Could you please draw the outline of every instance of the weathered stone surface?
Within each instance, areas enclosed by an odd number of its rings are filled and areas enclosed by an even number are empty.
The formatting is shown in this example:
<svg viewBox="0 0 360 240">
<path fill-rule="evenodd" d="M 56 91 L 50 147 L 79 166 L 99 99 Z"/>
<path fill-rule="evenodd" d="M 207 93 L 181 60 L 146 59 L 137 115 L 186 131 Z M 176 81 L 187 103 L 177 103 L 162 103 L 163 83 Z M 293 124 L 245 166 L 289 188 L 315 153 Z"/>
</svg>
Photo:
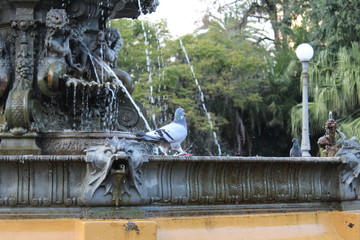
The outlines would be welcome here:
<svg viewBox="0 0 360 240">
<path fill-rule="evenodd" d="M 122 131 L 131 129 L 135 127 L 141 128 L 142 122 L 133 104 L 129 102 L 128 95 L 132 93 L 134 86 L 129 74 L 117 66 L 117 59 L 118 53 L 123 43 L 120 32 L 116 28 L 106 27 L 106 22 L 114 18 L 130 17 L 135 18 L 139 16 L 139 2 L 127 0 L 123 1 L 116 0 L 102 1 L 89 0 L 83 1 L 78 0 L 60 1 L 31 0 L 27 1 L 4 1 L 0 0 L 0 71 L 0 105 L 5 106 L 6 114 L 0 118 L 1 130 L 6 132 L 10 131 L 18 134 L 31 131 L 38 132 L 62 131 L 68 129 L 79 131 Z M 155 10 L 158 4 L 158 0 L 141 0 L 141 12 L 149 13 Z"/>
<path fill-rule="evenodd" d="M 291 163 L 294 158 L 260 158 L 232 157 L 208 160 L 212 157 L 173 157 L 169 156 L 164 160 L 157 156 L 148 156 L 139 150 L 138 142 L 129 141 L 119 150 L 115 150 L 113 146 L 100 146 L 90 149 L 87 157 L 83 156 L 6 156 L 0 157 L 0 180 L 6 188 L 0 189 L 3 206 L 13 205 L 20 206 L 91 206 L 95 207 L 106 206 L 115 206 L 116 202 L 112 197 L 116 183 L 111 171 L 118 169 L 115 163 L 125 163 L 126 179 L 118 186 L 122 193 L 118 205 L 163 205 L 240 204 L 267 204 L 284 203 L 326 203 L 330 204 L 345 201 L 359 200 L 359 197 L 355 190 L 350 188 L 341 180 L 344 172 L 348 170 L 348 165 L 339 158 L 328 158 L 321 160 L 317 158 L 300 159 Z M 357 178 L 353 186 L 358 185 Z M 125 184 L 126 188 L 120 185 Z M 136 153 L 136 157 L 131 156 Z"/>
</svg>

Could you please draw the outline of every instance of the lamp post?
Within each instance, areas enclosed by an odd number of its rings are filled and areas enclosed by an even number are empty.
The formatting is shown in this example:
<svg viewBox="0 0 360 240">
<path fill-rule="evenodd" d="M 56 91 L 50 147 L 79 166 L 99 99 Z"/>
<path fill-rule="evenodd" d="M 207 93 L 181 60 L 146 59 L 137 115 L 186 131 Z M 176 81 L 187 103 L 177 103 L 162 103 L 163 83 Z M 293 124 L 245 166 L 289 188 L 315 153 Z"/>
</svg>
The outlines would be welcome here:
<svg viewBox="0 0 360 240">
<path fill-rule="evenodd" d="M 314 52 L 313 48 L 308 44 L 306 43 L 301 43 L 296 49 L 296 54 L 299 60 L 301 61 L 302 65 L 302 73 L 301 75 L 303 84 L 302 95 L 302 137 L 301 144 L 302 156 L 307 157 L 311 156 L 310 153 L 310 149 L 311 149 L 310 145 L 309 132 L 309 125 L 308 102 L 308 65 L 310 60 L 313 56 Z"/>
</svg>

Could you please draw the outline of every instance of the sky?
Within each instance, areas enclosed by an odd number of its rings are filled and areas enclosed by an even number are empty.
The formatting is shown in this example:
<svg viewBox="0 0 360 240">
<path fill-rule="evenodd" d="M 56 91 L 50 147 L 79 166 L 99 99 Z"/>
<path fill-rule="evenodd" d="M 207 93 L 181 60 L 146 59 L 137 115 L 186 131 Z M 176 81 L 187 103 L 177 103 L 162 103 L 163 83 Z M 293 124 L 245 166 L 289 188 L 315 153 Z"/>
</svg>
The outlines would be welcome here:
<svg viewBox="0 0 360 240">
<path fill-rule="evenodd" d="M 151 22 L 157 22 L 162 19 L 166 19 L 168 24 L 168 28 L 173 37 L 179 37 L 184 35 L 193 33 L 195 29 L 196 29 L 202 25 L 202 19 L 208 9 L 214 15 L 216 15 L 216 6 L 214 6 L 215 0 L 159 0 L 160 3 L 155 12 L 150 14 L 144 15 L 139 18 L 141 20 L 145 19 Z M 273 33 L 271 30 L 271 26 L 269 22 L 265 23 L 256 23 L 255 26 L 259 29 L 263 29 L 265 35 L 273 39 Z M 223 5 L 227 3 L 233 3 L 233 0 L 217 0 L 216 2 Z"/>
<path fill-rule="evenodd" d="M 169 29 L 172 34 L 177 37 L 193 32 L 196 28 L 200 26 L 201 20 L 205 13 L 207 8 L 211 6 L 212 2 L 211 0 L 159 0 L 160 3 L 155 12 L 144 16 L 138 19 L 142 20 L 143 18 L 153 22 L 159 21 L 163 18 L 167 20 Z"/>
</svg>

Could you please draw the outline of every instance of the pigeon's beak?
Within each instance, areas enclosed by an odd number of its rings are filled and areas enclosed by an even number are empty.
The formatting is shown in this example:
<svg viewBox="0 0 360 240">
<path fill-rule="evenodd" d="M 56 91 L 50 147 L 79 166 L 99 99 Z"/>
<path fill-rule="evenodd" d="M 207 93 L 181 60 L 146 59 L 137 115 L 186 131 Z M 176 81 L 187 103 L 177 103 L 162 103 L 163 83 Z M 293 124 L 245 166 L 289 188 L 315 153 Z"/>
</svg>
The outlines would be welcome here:
<svg viewBox="0 0 360 240">
<path fill-rule="evenodd" d="M 183 109 L 181 119 L 184 119 L 186 115 L 184 110 Z"/>
</svg>

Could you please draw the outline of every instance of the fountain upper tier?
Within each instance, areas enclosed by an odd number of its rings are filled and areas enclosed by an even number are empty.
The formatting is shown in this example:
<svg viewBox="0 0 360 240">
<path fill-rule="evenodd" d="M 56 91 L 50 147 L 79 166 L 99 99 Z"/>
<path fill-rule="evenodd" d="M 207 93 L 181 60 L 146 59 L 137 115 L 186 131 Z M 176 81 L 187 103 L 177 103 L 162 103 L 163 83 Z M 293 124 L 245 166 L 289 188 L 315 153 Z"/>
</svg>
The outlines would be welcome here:
<svg viewBox="0 0 360 240">
<path fill-rule="evenodd" d="M 40 22 L 45 22 L 46 14 L 51 8 L 58 9 L 66 9 L 70 17 L 78 19 L 85 18 L 96 18 L 101 17 L 106 21 L 113 19 L 124 18 L 137 18 L 140 14 L 138 0 L 57 0 L 28 0 L 24 1 L 10 0 L 0 0 L 0 9 L 1 13 L 0 20 L 1 24 L 8 23 L 16 19 L 34 19 Z M 158 0 L 140 0 L 142 13 L 146 14 L 154 12 L 159 3 Z"/>
<path fill-rule="evenodd" d="M 129 74 L 117 66 L 118 52 L 123 44 L 120 32 L 114 28 L 109 28 L 105 25 L 110 19 L 127 17 L 136 19 L 140 14 L 139 7 L 143 13 L 152 13 L 158 4 L 158 0 L 105 0 L 101 1 L 89 0 L 73 0 L 51 1 L 47 0 L 7 1 L 0 0 L 0 105 L 5 111 L 0 117 L 1 130 L 19 134 L 31 131 L 42 132 L 69 129 L 80 131 L 87 131 L 126 130 L 130 127 L 138 126 L 139 120 L 139 106 L 135 107 L 130 95 L 133 90 L 133 82 Z"/>
</svg>

